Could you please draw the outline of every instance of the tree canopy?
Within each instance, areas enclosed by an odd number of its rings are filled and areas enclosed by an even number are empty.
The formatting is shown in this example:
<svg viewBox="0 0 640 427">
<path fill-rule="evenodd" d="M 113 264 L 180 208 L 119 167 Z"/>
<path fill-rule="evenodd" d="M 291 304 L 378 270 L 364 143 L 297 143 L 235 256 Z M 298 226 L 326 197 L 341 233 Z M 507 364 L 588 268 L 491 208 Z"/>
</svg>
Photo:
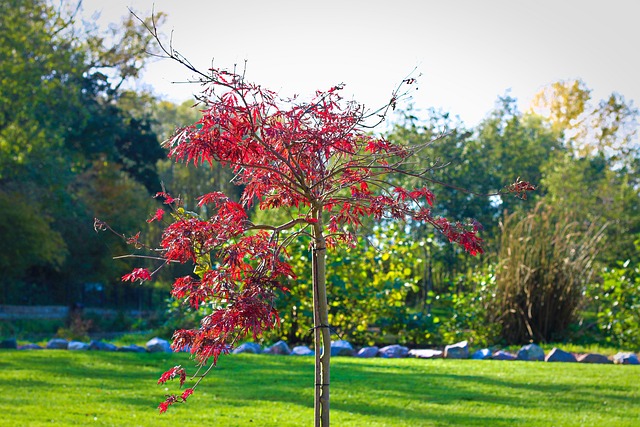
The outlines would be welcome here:
<svg viewBox="0 0 640 427">
<path fill-rule="evenodd" d="M 124 90 L 123 81 L 136 76 L 147 57 L 144 51 L 150 41 L 136 20 L 127 17 L 121 27 L 107 38 L 98 34 L 97 29 L 83 26 L 76 17 L 77 9 L 64 2 L 57 8 L 45 0 L 8 0 L 0 5 L 0 168 L 0 196 L 3 200 L 0 215 L 7 230 L 25 236 L 39 234 L 42 238 L 7 239 L 0 250 L 1 264 L 13 266 L 2 301 L 17 303 L 55 302 L 65 304 L 82 299 L 82 282 L 91 281 L 113 284 L 123 263 L 114 269 L 109 248 L 92 233 L 93 217 L 101 215 L 110 219 L 131 231 L 147 215 L 149 193 L 161 189 L 155 162 L 165 156 L 151 127 L 151 117 L 143 112 L 129 109 L 126 98 L 141 96 Z M 45 284 L 38 293 L 20 292 L 20 288 L 29 282 Z M 133 209 L 118 212 L 115 207 L 123 203 L 132 204 Z M 111 244 L 121 244 L 116 239 Z"/>
</svg>

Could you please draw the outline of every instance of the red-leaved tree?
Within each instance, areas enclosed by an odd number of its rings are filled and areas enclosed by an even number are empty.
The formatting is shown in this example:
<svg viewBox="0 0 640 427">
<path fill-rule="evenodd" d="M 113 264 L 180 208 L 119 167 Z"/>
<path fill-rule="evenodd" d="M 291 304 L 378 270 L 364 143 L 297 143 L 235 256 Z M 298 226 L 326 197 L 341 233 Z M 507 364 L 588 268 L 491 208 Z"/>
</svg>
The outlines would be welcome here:
<svg viewBox="0 0 640 427">
<path fill-rule="evenodd" d="M 288 261 L 287 245 L 300 235 L 307 235 L 311 240 L 315 361 L 315 426 L 329 426 L 330 340 L 326 282 L 326 251 L 337 245 L 354 245 L 363 218 L 371 217 L 377 220 L 413 220 L 429 223 L 450 241 L 460 245 L 473 256 L 483 252 L 477 223 L 451 222 L 431 211 L 434 195 L 427 187 L 404 188 L 393 185 L 390 178 L 394 174 L 408 174 L 429 181 L 426 171 L 412 171 L 408 159 L 427 148 L 428 144 L 415 146 L 396 144 L 370 134 L 363 106 L 345 101 L 339 95 L 341 85 L 319 93 L 307 102 L 281 98 L 275 93 L 246 80 L 243 75 L 214 69 L 204 73 L 198 71 L 170 47 L 166 49 L 161 45 L 167 56 L 182 63 L 198 75 L 205 86 L 202 98 L 202 118 L 194 124 L 179 130 L 165 143 L 173 160 L 195 165 L 217 162 L 234 170 L 234 183 L 244 188 L 240 201 L 235 201 L 217 191 L 199 197 L 199 206 L 206 206 L 207 217 L 183 210 L 179 200 L 164 192 L 158 194 L 168 207 L 154 213 L 150 220 L 161 220 L 169 213 L 171 221 L 164 230 L 157 253 L 161 254 L 161 266 L 171 262 L 195 264 L 194 274 L 176 278 L 171 294 L 195 308 L 204 303 L 216 309 L 202 318 L 198 329 L 174 331 L 172 347 L 175 351 L 189 350 L 201 367 L 191 379 L 196 382 L 180 394 L 171 394 L 158 406 L 162 413 L 172 404 L 186 401 L 221 356 L 228 353 L 247 337 L 258 339 L 262 332 L 277 327 L 280 322 L 273 303 L 280 292 L 288 292 L 283 283 L 296 276 Z M 246 210 L 255 204 L 262 210 L 286 207 L 296 210 L 298 216 L 283 224 L 258 224 L 251 221 Z M 162 374 L 159 384 L 178 377 L 182 388 L 188 376 L 184 368 L 177 366 Z M 138 268 L 124 276 L 122 280 L 141 281 L 150 280 L 157 271 Z M 522 195 L 533 187 L 520 180 L 503 190 Z M 395 106 L 399 96 L 396 90 L 387 106 L 374 114 L 380 117 Z M 141 246 L 137 235 L 127 239 L 132 244 Z M 415 79 L 405 79 L 403 85 L 413 84 Z M 97 220 L 98 228 L 109 227 Z"/>
</svg>

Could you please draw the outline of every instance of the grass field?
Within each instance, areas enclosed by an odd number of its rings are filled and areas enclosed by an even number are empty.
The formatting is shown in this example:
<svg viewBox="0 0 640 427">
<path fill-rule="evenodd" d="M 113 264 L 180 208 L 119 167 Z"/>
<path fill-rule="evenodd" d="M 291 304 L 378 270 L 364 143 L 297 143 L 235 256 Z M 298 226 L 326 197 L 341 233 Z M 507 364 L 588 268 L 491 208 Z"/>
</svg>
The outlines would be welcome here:
<svg viewBox="0 0 640 427">
<path fill-rule="evenodd" d="M 0 358 L 0 426 L 86 425 L 91 426 L 307 426 L 312 424 L 313 360 L 308 357 L 239 355 L 221 358 L 219 365 L 187 403 L 171 407 L 166 414 L 159 415 L 156 408 L 165 393 L 178 391 L 175 384 L 169 383 L 168 391 L 155 383 L 159 374 L 177 363 L 189 368 L 193 365 L 186 354 L 143 354 L 57 351 L 21 351 L 1 350 Z M 334 358 L 332 368 L 332 424 L 338 427 L 359 426 L 636 426 L 640 425 L 640 366 L 596 365 L 498 361 Z"/>
</svg>

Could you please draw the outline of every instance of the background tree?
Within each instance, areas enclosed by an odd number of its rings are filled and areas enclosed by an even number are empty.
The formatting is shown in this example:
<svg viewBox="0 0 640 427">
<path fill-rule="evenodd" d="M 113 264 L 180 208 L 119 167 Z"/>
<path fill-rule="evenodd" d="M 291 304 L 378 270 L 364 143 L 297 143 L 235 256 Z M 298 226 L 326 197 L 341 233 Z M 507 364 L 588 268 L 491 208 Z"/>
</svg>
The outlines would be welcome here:
<svg viewBox="0 0 640 427">
<path fill-rule="evenodd" d="M 558 128 L 567 150 L 550 157 L 542 168 L 545 177 L 541 180 L 542 192 L 547 193 L 546 202 L 559 208 L 581 212 L 587 226 L 591 223 L 608 223 L 606 233 L 607 237 L 597 258 L 611 268 L 615 268 L 618 260 L 638 259 L 633 242 L 640 231 L 638 166 L 640 157 L 638 135 L 638 110 L 615 93 L 602 100 L 595 102 L 591 98 L 590 91 L 584 82 L 578 81 L 556 82 L 537 96 L 533 105 L 533 111 L 545 118 L 548 126 Z"/>
<path fill-rule="evenodd" d="M 131 231 L 147 216 L 149 193 L 161 190 L 155 163 L 165 155 L 150 127 L 150 118 L 130 109 L 130 99 L 140 96 L 124 90 L 123 82 L 135 77 L 147 56 L 145 52 L 149 39 L 137 20 L 129 18 L 109 38 L 99 36 L 94 28 L 83 27 L 76 18 L 77 4 L 63 2 L 57 7 L 44 0 L 9 0 L 0 4 L 0 144 L 0 193 L 3 199 L 3 216 L 7 230 L 22 230 L 27 236 L 37 229 L 47 245 L 40 244 L 36 239 L 9 239 L 0 249 L 0 258 L 20 260 L 10 277 L 5 275 L 7 292 L 0 296 L 2 303 L 45 303 L 69 304 L 83 299 L 83 279 L 114 285 L 122 273 L 109 261 L 111 249 L 92 235 L 93 218 L 99 214 L 109 218 L 98 206 L 117 206 L 125 201 L 144 210 L 133 209 L 112 218 L 121 229 Z M 40 219 L 27 225 L 24 221 L 35 213 Z M 105 198 L 97 204 L 94 194 L 100 194 Z M 110 244 L 123 245 L 115 240 Z M 96 192 L 82 191 L 89 188 Z"/>
<path fill-rule="evenodd" d="M 627 168 L 616 168 L 602 156 L 578 159 L 570 155 L 557 158 L 544 167 L 545 177 L 541 183 L 548 191 L 545 202 L 560 209 L 582 213 L 584 226 L 592 223 L 607 224 L 606 237 L 597 259 L 609 267 L 615 267 L 618 260 L 638 260 L 638 255 L 634 243 L 640 231 L 640 214 L 638 200 L 640 196 L 639 189 L 634 182 L 633 174 L 629 174 Z"/>
<path fill-rule="evenodd" d="M 544 118 L 553 130 L 561 134 L 567 147 L 580 157 L 586 157 L 602 155 L 617 163 L 623 163 L 637 157 L 640 146 L 638 139 L 638 110 L 632 103 L 628 103 L 621 94 L 613 93 L 607 98 L 594 103 L 591 97 L 591 91 L 582 80 L 569 80 L 554 83 L 537 94 L 532 102 L 531 111 Z"/>
<path fill-rule="evenodd" d="M 563 150 L 560 134 L 548 128 L 540 117 L 530 114 L 521 114 L 516 107 L 516 100 L 508 96 L 499 97 L 494 110 L 473 130 L 468 129 L 449 114 L 431 110 L 426 112 L 429 119 L 423 123 L 418 119 L 415 112 L 409 111 L 387 137 L 393 142 L 422 143 L 441 135 L 417 161 L 421 166 L 430 170 L 428 178 L 443 185 L 434 186 L 435 207 L 452 219 L 465 221 L 474 216 L 482 225 L 485 233 L 489 236 L 500 236 L 499 222 L 505 210 L 511 211 L 522 208 L 529 209 L 531 205 L 520 199 L 496 196 L 490 199 L 484 195 L 500 190 L 506 182 L 512 182 L 521 177 L 529 181 L 539 183 L 542 177 L 542 166 L 558 152 Z M 461 256 L 460 251 L 436 236 L 427 244 L 431 231 L 415 223 L 410 229 L 412 239 L 424 242 L 420 248 L 425 274 L 419 285 L 423 288 L 423 301 L 428 291 L 435 290 L 437 294 L 444 295 L 452 291 L 457 294 L 466 291 L 463 281 L 455 280 L 461 274 L 467 274 L 481 265 L 490 262 L 490 257 L 496 255 L 499 247 L 499 238 L 495 241 L 490 237 L 487 241 L 488 254 L 476 260 Z M 402 185 L 415 185 L 418 180 L 410 176 L 399 178 Z M 537 199 L 545 192 L 541 189 L 532 194 Z"/>
<path fill-rule="evenodd" d="M 466 155 L 472 133 L 448 113 L 432 110 L 426 112 L 428 119 L 422 123 L 417 115 L 421 113 L 410 108 L 386 137 L 391 141 L 401 144 L 427 144 L 434 141 L 422 155 L 411 161 L 418 167 L 429 171 L 429 179 L 442 184 L 433 186 L 435 208 L 447 217 L 460 221 L 468 221 L 471 217 L 476 218 L 484 226 L 491 217 L 486 215 L 488 202 L 487 197 L 479 197 L 472 193 L 485 194 L 490 185 L 481 185 L 482 177 L 472 178 L 469 160 Z M 428 227 L 418 221 L 406 228 L 410 233 L 411 239 L 420 243 L 415 256 L 422 260 L 423 278 L 419 283 L 421 290 L 420 302 L 429 311 L 431 291 L 441 294 L 449 292 L 455 276 L 474 263 L 463 255 L 459 249 L 451 245 L 444 239 L 434 235 Z M 397 185 L 410 187 L 420 185 L 423 178 L 408 176 L 396 176 Z"/>
<path fill-rule="evenodd" d="M 572 81 L 563 81 L 555 82 L 544 88 L 534 96 L 531 105 L 531 111 L 547 120 L 554 132 L 561 134 L 565 133 L 580 126 L 582 120 L 591 96 L 591 91 L 582 80 L 574 80 Z"/>
<path fill-rule="evenodd" d="M 158 168 L 161 179 L 168 191 L 174 194 L 179 194 L 185 209 L 196 211 L 207 208 L 198 206 L 197 197 L 209 191 L 220 191 L 226 193 L 235 200 L 239 200 L 243 187 L 231 184 L 234 175 L 232 171 L 217 164 L 210 164 L 206 163 L 196 168 L 185 168 L 171 159 L 164 159 L 158 163 Z M 168 139 L 173 136 L 177 129 L 183 128 L 197 121 L 201 114 L 196 107 L 198 101 L 188 100 L 178 105 L 165 101 L 154 104 L 152 114 L 155 132 L 164 140 Z"/>
<path fill-rule="evenodd" d="M 51 227 L 51 219 L 44 216 L 30 205 L 19 195 L 0 192 L 0 232 L 6 241 L 4 250 L 0 250 L 0 269 L 3 273 L 3 299 L 8 301 L 11 293 L 20 294 L 13 287 L 14 280 L 20 278 L 31 268 L 43 265 L 48 265 L 58 268 L 62 263 L 67 253 L 67 248 L 62 236 Z"/>
</svg>

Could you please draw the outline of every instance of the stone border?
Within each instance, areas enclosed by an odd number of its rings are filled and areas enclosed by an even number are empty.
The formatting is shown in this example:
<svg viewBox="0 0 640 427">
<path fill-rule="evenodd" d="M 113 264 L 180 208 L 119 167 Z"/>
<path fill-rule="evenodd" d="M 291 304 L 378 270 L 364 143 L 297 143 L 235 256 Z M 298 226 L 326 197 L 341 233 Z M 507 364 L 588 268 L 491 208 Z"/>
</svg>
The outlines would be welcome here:
<svg viewBox="0 0 640 427">
<path fill-rule="evenodd" d="M 547 355 L 537 344 L 529 344 L 520 348 L 516 354 L 501 350 L 493 351 L 488 348 L 480 349 L 470 355 L 468 342 L 464 341 L 446 346 L 443 351 L 435 349 L 412 349 L 399 345 L 391 345 L 381 348 L 374 346 L 360 348 L 356 351 L 354 347 L 346 340 L 338 340 L 331 343 L 331 356 L 350 356 L 364 358 L 380 357 L 385 358 L 408 358 L 433 359 L 442 358 L 446 359 L 507 360 L 607 364 L 634 365 L 640 365 L 639 356 L 631 352 L 620 352 L 610 357 L 596 353 L 580 354 L 570 353 L 554 347 Z M 133 345 L 118 347 L 110 343 L 98 340 L 94 340 L 88 343 L 57 338 L 51 339 L 44 348 L 49 349 L 77 351 L 105 351 L 134 352 L 138 353 L 147 352 L 154 353 L 159 352 L 172 353 L 170 343 L 166 340 L 156 337 L 148 341 L 144 347 Z M 242 344 L 232 351 L 233 354 L 247 353 L 304 356 L 310 356 L 315 353 L 307 346 L 296 346 L 291 349 L 285 341 L 279 341 L 273 345 L 263 349 L 259 344 L 250 342 Z M 34 344 L 29 344 L 18 346 L 15 339 L 0 341 L 0 348 L 24 350 L 36 350 L 44 347 Z"/>
</svg>

